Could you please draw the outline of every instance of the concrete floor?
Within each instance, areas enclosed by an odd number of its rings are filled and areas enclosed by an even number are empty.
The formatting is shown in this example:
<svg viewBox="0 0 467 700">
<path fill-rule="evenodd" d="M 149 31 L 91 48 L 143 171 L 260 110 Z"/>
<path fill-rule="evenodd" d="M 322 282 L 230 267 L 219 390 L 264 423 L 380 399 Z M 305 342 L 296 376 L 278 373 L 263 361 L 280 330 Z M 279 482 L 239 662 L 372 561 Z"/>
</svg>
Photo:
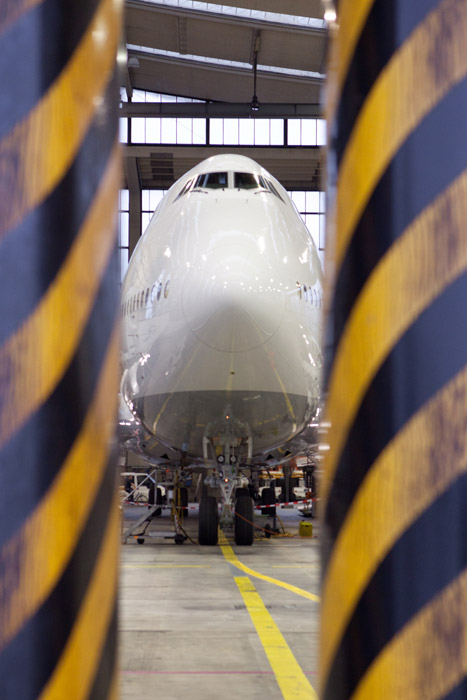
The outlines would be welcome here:
<svg viewBox="0 0 467 700">
<path fill-rule="evenodd" d="M 287 532 L 296 536 L 258 540 L 250 547 L 239 547 L 233 544 L 233 533 L 226 530 L 225 534 L 237 561 L 249 567 L 250 571 L 242 571 L 228 561 L 220 546 L 202 547 L 189 541 L 180 546 L 163 536 L 172 532 L 168 512 L 151 521 L 147 531 L 154 534 L 141 546 L 132 537 L 121 547 L 120 611 L 120 644 L 121 700 L 141 700 L 145 698 L 204 700 L 217 700 L 221 697 L 231 700 L 273 700 L 291 697 L 310 700 L 317 697 L 313 689 L 317 687 L 318 603 L 268 580 L 253 576 L 256 572 L 297 587 L 303 591 L 319 595 L 319 525 L 313 520 L 313 537 L 298 537 L 298 525 L 301 518 L 298 511 L 278 510 Z M 304 675 L 299 694 L 291 695 L 284 685 L 280 689 L 280 666 L 290 668 L 290 656 L 279 659 L 274 671 L 268 660 L 263 642 L 256 630 L 236 581 L 236 577 L 248 577 L 283 636 L 289 649 Z M 184 524 L 187 533 L 196 541 L 198 512 L 192 508 Z M 125 527 L 141 513 L 141 508 L 125 507 Z M 264 524 L 266 518 L 256 517 L 257 524 Z"/>
</svg>

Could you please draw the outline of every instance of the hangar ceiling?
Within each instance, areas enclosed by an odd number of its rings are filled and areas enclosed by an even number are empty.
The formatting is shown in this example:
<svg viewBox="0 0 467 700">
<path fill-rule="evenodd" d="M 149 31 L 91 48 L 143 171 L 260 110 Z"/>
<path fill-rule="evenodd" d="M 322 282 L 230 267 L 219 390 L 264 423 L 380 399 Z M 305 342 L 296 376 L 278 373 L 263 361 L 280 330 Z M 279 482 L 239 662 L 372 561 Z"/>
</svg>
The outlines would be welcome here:
<svg viewBox="0 0 467 700">
<path fill-rule="evenodd" d="M 124 27 L 127 57 L 122 79 L 130 98 L 134 89 L 208 100 L 208 105 L 182 103 L 122 103 L 121 116 L 202 116 L 199 110 L 206 110 L 205 116 L 257 117 L 318 115 L 325 68 L 326 30 L 323 20 L 321 0 L 242 0 L 234 2 L 183 0 L 126 0 Z M 167 187 L 190 167 L 207 155 L 207 146 L 129 146 L 125 148 L 125 168 L 128 187 Z M 322 149 L 233 147 L 238 151 L 257 159 L 287 187 L 317 189 L 323 158 Z M 257 62 L 256 94 L 261 105 L 257 112 L 250 111 L 254 90 L 254 58 Z M 216 148 L 217 153 L 233 148 Z"/>
</svg>

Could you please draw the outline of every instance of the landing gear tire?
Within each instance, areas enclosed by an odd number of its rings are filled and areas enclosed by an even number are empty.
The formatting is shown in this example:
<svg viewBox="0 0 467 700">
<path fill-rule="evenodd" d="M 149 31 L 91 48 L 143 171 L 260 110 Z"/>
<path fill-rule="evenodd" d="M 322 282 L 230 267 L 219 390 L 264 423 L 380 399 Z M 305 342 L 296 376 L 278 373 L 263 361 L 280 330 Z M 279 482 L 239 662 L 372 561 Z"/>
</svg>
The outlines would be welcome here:
<svg viewBox="0 0 467 700">
<path fill-rule="evenodd" d="M 244 487 L 239 487 L 241 488 L 237 488 L 235 492 L 235 499 L 239 498 L 240 497 L 245 497 L 245 496 L 249 497 L 250 495 L 249 489 Z"/>
<path fill-rule="evenodd" d="M 261 494 L 261 505 L 267 505 L 275 504 L 275 489 L 268 487 L 264 488 Z M 274 516 L 276 513 L 276 509 L 275 505 L 272 506 L 273 507 L 261 508 L 261 515 Z"/>
<path fill-rule="evenodd" d="M 249 496 L 241 496 L 236 499 L 235 506 L 235 517 L 234 532 L 235 544 L 243 546 L 248 546 L 252 545 L 254 537 L 254 526 L 253 522 L 254 514 L 254 508 L 253 499 Z"/>
<path fill-rule="evenodd" d="M 204 496 L 201 500 L 199 508 L 199 521 L 198 540 L 200 545 L 206 545 L 211 546 L 217 544 L 218 536 L 218 511 L 216 498 L 212 496 Z"/>
</svg>

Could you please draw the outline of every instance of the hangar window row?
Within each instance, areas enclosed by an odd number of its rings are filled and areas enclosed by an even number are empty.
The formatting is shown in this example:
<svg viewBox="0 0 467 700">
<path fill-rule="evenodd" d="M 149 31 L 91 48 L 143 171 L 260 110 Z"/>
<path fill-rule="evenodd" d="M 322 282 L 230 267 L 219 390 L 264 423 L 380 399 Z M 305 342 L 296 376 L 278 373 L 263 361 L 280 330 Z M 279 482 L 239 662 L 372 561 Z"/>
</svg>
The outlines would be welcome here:
<svg viewBox="0 0 467 700">
<path fill-rule="evenodd" d="M 125 144 L 176 145 L 224 145 L 249 146 L 324 146 L 326 142 L 326 133 L 325 120 L 312 118 L 304 119 L 224 118 L 138 117 L 120 118 L 120 141 Z"/>
<path fill-rule="evenodd" d="M 253 146 L 326 146 L 326 125 L 324 119 L 309 118 L 305 119 L 293 118 L 208 118 L 173 117 L 120 117 L 120 142 L 130 144 L 222 145 Z M 185 103 L 203 102 L 199 100 L 137 90 L 133 90 L 132 103 L 168 102 Z M 122 90 L 121 99 L 126 102 L 126 93 Z"/>
</svg>

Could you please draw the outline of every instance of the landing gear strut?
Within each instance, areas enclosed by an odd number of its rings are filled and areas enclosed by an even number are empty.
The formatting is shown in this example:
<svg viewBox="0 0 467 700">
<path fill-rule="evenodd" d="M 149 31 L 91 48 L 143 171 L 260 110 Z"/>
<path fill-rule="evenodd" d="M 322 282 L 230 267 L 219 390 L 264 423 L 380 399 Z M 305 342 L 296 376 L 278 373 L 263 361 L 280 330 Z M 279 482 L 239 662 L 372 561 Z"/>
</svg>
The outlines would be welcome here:
<svg viewBox="0 0 467 700">
<path fill-rule="evenodd" d="M 215 463 L 216 469 L 214 474 L 204 480 L 205 486 L 220 489 L 222 496 L 222 510 L 219 521 L 220 526 L 234 529 L 236 543 L 242 545 L 252 545 L 254 532 L 253 518 L 254 514 L 254 503 L 247 489 L 242 488 L 245 484 L 245 480 L 240 473 L 240 457 L 246 464 L 250 461 L 252 454 L 252 438 L 248 425 L 235 419 L 229 406 L 226 406 L 223 416 L 207 425 L 203 439 L 203 450 L 206 463 Z M 212 532 L 214 528 L 214 515 L 208 515 L 215 507 L 207 504 L 210 497 L 204 496 L 200 502 L 199 544 L 215 544 L 217 540 L 217 519 L 215 542 Z M 234 495 L 237 497 L 233 514 L 232 503 Z"/>
</svg>

